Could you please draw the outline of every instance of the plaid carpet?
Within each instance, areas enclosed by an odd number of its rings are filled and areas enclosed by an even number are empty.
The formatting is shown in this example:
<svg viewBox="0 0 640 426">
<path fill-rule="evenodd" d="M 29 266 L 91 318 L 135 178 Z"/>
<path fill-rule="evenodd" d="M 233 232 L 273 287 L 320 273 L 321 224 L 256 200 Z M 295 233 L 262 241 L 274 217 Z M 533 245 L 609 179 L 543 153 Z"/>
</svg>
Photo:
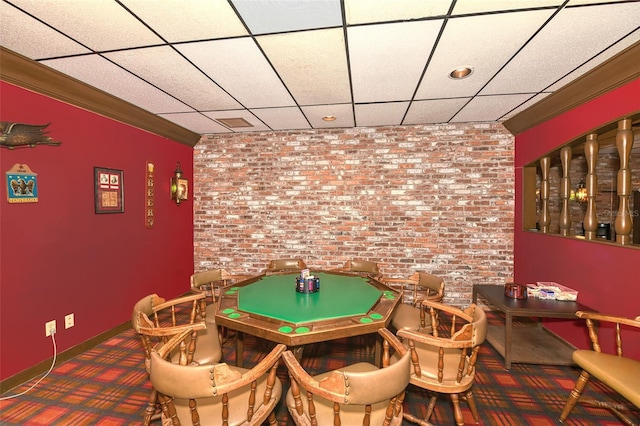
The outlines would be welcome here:
<svg viewBox="0 0 640 426">
<path fill-rule="evenodd" d="M 143 363 L 143 349 L 137 336 L 131 329 L 54 368 L 48 377 L 25 395 L 16 398 L 0 401 L 0 425 L 131 425 L 140 423 L 150 390 L 150 385 Z M 480 424 L 505 426 L 522 425 L 559 425 L 558 417 L 579 373 L 577 369 L 569 367 L 514 364 L 509 372 L 503 369 L 503 359 L 486 342 L 481 349 L 474 393 L 481 419 Z M 362 338 L 343 339 L 305 347 L 303 362 L 304 368 L 313 373 L 338 368 L 352 362 L 363 360 L 373 361 L 364 348 Z M 621 425 L 616 417 L 607 411 L 577 405 L 565 425 Z M 422 417 L 428 401 L 428 393 L 410 385 L 405 400 L 405 410 Z M 440 396 L 430 421 L 437 425 L 455 425 L 451 403 L 448 397 Z M 254 365 L 264 352 L 272 347 L 270 343 L 245 336 L 245 366 Z M 584 394 L 598 399 L 624 401 L 593 378 Z M 229 339 L 224 345 L 224 361 L 235 365 L 235 344 Z M 290 424 L 286 407 L 282 401 L 277 408 L 277 417 L 280 425 Z M 21 392 L 35 382 L 37 378 L 6 393 L 3 397 Z M 286 370 L 281 364 L 277 373 L 287 389 L 289 384 Z M 475 424 L 466 403 L 462 402 L 464 418 L 468 424 Z"/>
</svg>

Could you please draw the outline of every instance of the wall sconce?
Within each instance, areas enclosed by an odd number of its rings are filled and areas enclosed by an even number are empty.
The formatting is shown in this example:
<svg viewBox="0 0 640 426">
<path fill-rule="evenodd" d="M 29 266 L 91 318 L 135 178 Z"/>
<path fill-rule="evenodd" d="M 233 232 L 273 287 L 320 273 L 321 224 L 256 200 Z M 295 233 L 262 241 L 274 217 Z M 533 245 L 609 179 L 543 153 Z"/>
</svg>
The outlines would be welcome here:
<svg viewBox="0 0 640 426">
<path fill-rule="evenodd" d="M 577 186 L 576 190 L 572 192 L 571 196 L 571 200 L 578 202 L 581 205 L 587 201 L 587 192 L 584 179 L 581 179 Z"/>
<path fill-rule="evenodd" d="M 180 166 L 180 162 L 176 162 L 178 163 L 174 172 L 174 175 L 171 179 L 171 197 L 176 203 L 178 206 L 183 201 L 188 199 L 188 180 L 182 177 L 182 171 Z"/>
</svg>

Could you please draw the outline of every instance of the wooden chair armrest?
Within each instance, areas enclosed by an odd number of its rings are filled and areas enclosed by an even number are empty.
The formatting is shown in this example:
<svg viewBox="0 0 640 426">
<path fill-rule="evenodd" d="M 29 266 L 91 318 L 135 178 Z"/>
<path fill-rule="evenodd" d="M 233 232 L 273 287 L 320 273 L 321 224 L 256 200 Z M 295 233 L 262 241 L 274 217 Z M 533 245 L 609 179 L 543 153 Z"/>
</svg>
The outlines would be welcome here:
<svg viewBox="0 0 640 426">
<path fill-rule="evenodd" d="M 175 350 L 188 336 L 192 334 L 193 330 L 201 329 L 200 324 L 192 324 L 187 326 L 179 326 L 174 328 L 177 329 L 181 329 L 181 331 L 175 330 L 175 334 L 157 350 L 158 355 L 165 360 L 169 355 L 169 354 Z M 145 329 L 145 334 L 147 333 L 152 334 L 156 336 L 164 336 L 168 334 L 164 334 L 156 333 L 157 329 Z"/>
<path fill-rule="evenodd" d="M 385 328 L 381 328 L 383 329 L 378 329 L 378 333 L 388 342 L 395 351 L 399 353 L 400 356 L 404 355 L 407 349 L 397 337 L 389 330 Z"/>
<path fill-rule="evenodd" d="M 432 335 L 423 333 L 416 332 L 404 329 L 397 331 L 397 335 L 403 338 L 424 344 L 429 346 L 447 348 L 455 348 L 459 349 L 471 347 L 473 342 L 470 339 L 458 340 L 452 340 L 449 338 L 436 337 Z"/>
<path fill-rule="evenodd" d="M 285 344 L 277 344 L 261 361 L 248 371 L 243 374 L 239 377 L 235 374 L 237 370 L 224 364 L 220 364 L 216 365 L 216 373 L 221 373 L 216 375 L 216 388 L 219 394 L 223 394 L 248 385 L 269 372 L 276 364 L 280 360 L 283 353 L 287 348 Z"/>
<path fill-rule="evenodd" d="M 344 381 L 342 378 L 339 386 L 335 386 L 336 382 L 328 378 L 322 381 L 326 382 L 322 388 L 320 383 L 307 373 L 302 367 L 291 351 L 288 350 L 282 353 L 282 358 L 289 372 L 290 377 L 297 382 L 298 386 L 310 391 L 313 394 L 332 401 L 341 402 L 344 397 Z M 300 397 L 300 393 L 296 396 Z M 335 385 L 332 388 L 331 384 Z"/>
<path fill-rule="evenodd" d="M 169 337 L 173 338 L 174 335 L 179 335 L 186 331 L 190 333 L 194 330 L 203 330 L 207 328 L 207 324 L 203 321 L 190 324 L 178 325 L 174 326 L 160 327 L 151 327 L 141 326 L 139 327 L 140 333 L 152 337 Z"/>
<path fill-rule="evenodd" d="M 203 293 L 195 293 L 192 294 L 176 298 L 169 300 L 159 305 L 153 307 L 153 312 L 157 312 L 164 309 L 184 303 L 190 303 L 195 300 L 199 300 L 204 298 L 207 296 Z"/>
<path fill-rule="evenodd" d="M 423 308 L 430 308 L 432 307 L 438 311 L 442 311 L 463 319 L 469 322 L 473 322 L 473 316 L 462 310 L 456 307 L 452 306 L 433 300 L 423 299 L 422 304 Z M 470 307 L 473 306 L 475 307 L 475 305 L 470 305 Z"/>
<path fill-rule="evenodd" d="M 417 281 L 413 281 L 409 279 L 405 278 L 396 278 L 384 277 L 384 276 L 379 279 L 382 283 L 384 283 L 409 284 L 413 285 L 417 283 Z"/>
<path fill-rule="evenodd" d="M 576 316 L 582 319 L 589 319 L 597 321 L 615 323 L 640 328 L 640 317 L 632 318 L 616 316 L 602 314 L 597 312 L 587 311 L 577 311 Z"/>
</svg>

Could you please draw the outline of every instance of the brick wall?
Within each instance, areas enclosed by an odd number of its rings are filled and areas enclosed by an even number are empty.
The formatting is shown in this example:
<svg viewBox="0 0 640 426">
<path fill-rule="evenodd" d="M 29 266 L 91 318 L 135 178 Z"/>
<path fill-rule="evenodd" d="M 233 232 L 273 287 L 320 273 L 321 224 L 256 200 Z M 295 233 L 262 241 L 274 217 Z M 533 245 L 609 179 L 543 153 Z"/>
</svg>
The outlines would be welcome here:
<svg viewBox="0 0 640 426">
<path fill-rule="evenodd" d="M 514 201 L 513 136 L 499 123 L 364 128 L 221 135 L 203 137 L 194 150 L 194 238 L 196 271 L 222 267 L 234 273 L 259 273 L 274 258 L 301 257 L 310 267 L 335 268 L 352 258 L 379 262 L 384 275 L 404 278 L 418 269 L 442 276 L 446 285 L 445 302 L 462 305 L 470 303 L 472 284 L 502 284 L 513 275 L 513 211 Z"/>
</svg>

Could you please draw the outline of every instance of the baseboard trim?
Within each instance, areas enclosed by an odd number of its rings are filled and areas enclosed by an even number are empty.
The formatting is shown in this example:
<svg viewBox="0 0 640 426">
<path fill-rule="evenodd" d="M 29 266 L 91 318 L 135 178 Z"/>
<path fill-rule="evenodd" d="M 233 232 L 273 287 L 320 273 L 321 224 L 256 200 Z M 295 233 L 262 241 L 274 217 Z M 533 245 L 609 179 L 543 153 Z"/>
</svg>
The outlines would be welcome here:
<svg viewBox="0 0 640 426">
<path fill-rule="evenodd" d="M 76 356 L 117 335 L 132 327 L 131 322 L 127 321 L 112 329 L 102 333 L 80 344 L 70 348 L 62 352 L 57 355 L 56 365 L 63 363 Z M 50 368 L 53 357 L 51 357 L 6 379 L 0 381 L 0 395 L 38 376 L 43 374 Z"/>
</svg>

